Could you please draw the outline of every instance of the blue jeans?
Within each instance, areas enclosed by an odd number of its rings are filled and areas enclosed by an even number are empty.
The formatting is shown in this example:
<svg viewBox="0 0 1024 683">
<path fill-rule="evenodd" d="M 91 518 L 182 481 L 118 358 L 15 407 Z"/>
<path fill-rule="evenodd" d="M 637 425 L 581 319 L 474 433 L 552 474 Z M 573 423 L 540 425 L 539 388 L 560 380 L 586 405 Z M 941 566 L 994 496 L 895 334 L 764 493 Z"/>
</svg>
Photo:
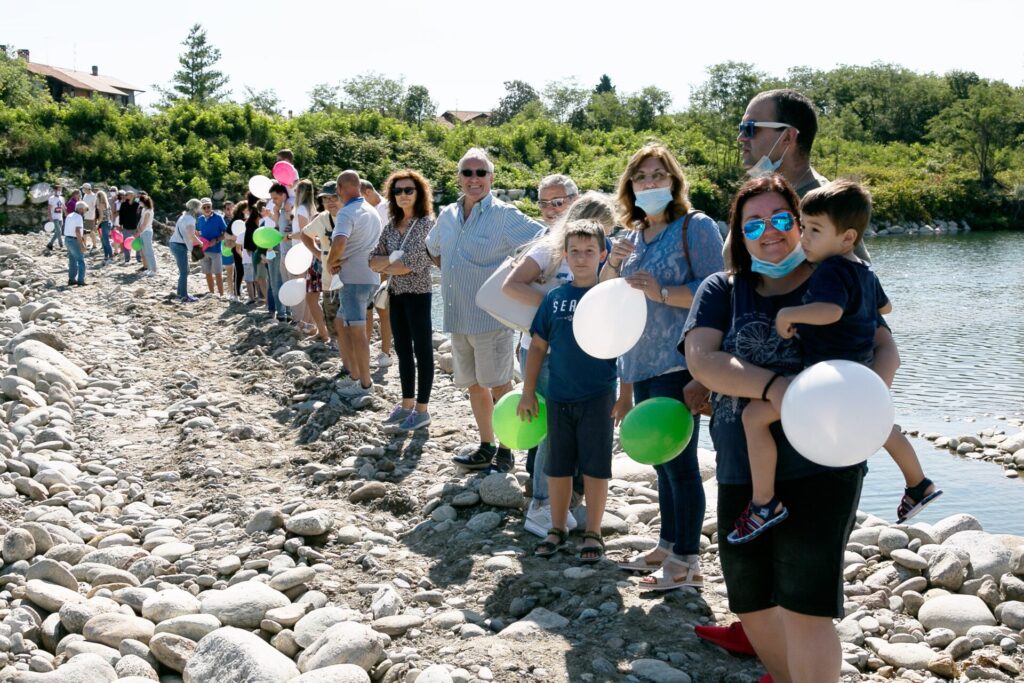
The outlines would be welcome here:
<svg viewBox="0 0 1024 683">
<path fill-rule="evenodd" d="M 142 252 L 150 272 L 156 273 L 156 267 L 155 256 L 153 246 L 153 230 L 145 230 L 140 236 L 143 244 Z"/>
<path fill-rule="evenodd" d="M 64 236 L 64 242 L 67 249 L 68 261 L 68 277 L 69 283 L 74 282 L 81 284 L 85 283 L 86 266 L 80 243 L 76 237 Z"/>
<path fill-rule="evenodd" d="M 124 241 L 122 246 L 124 258 L 124 263 L 130 263 L 132 250 L 130 249 L 130 245 L 136 236 L 136 230 L 124 230 L 123 228 Z M 141 250 L 136 253 L 136 262 L 142 262 L 142 255 Z"/>
<path fill-rule="evenodd" d="M 286 307 L 280 304 L 278 300 L 278 293 L 283 283 L 283 279 L 280 267 L 280 253 L 274 259 L 266 261 L 268 276 L 267 308 L 270 313 L 276 313 L 277 317 L 284 318 L 287 314 Z"/>
<path fill-rule="evenodd" d="M 105 259 L 113 259 L 113 251 L 110 239 L 112 230 L 110 221 L 104 221 L 100 223 L 101 237 L 101 242 Z"/>
<path fill-rule="evenodd" d="M 676 458 L 662 465 L 654 466 L 658 476 L 659 505 L 661 520 L 660 538 L 663 545 L 671 545 L 672 553 L 682 556 L 699 554 L 700 535 L 706 508 L 706 502 L 697 457 L 697 445 L 699 433 L 699 416 L 695 415 L 693 432 L 690 442 Z M 683 402 L 683 389 L 692 378 L 688 371 L 681 370 L 637 382 L 633 384 L 634 400 L 636 404 L 653 397 L 669 397 Z"/>
<path fill-rule="evenodd" d="M 178 271 L 177 296 L 180 300 L 187 297 L 187 281 L 189 270 L 189 249 L 184 243 L 172 242 L 169 245 L 171 253 L 174 257 Z"/>
<path fill-rule="evenodd" d="M 548 488 L 548 478 L 544 471 L 549 449 L 548 439 L 544 438 L 538 445 L 532 460 L 532 469 L 530 465 L 531 458 L 528 457 L 528 471 L 532 477 L 532 496 L 535 501 L 547 501 L 549 497 Z M 537 379 L 536 390 L 540 395 L 544 396 L 548 393 L 549 371 L 549 358 L 546 354 Z M 529 348 L 522 348 L 520 352 L 520 366 L 525 380 L 526 364 Z"/>
<path fill-rule="evenodd" d="M 47 249 L 52 248 L 54 242 L 60 246 L 63 235 L 63 223 L 62 219 L 52 219 L 54 226 L 54 230 L 47 244 Z"/>
</svg>

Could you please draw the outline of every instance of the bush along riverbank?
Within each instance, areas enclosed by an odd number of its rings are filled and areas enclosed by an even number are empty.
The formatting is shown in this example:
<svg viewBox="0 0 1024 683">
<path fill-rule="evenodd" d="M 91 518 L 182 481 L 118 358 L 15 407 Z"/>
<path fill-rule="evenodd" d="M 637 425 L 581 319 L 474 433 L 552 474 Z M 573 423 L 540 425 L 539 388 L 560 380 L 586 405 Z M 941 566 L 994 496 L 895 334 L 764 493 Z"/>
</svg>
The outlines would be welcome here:
<svg viewBox="0 0 1024 683">
<path fill-rule="evenodd" d="M 255 309 L 211 296 L 188 306 L 173 303 L 174 267 L 166 248 L 157 246 L 158 277 L 142 279 L 132 267 L 90 268 L 87 288 L 58 288 L 66 262 L 60 254 L 45 255 L 41 237 L 0 237 L 0 342 L 6 350 L 0 441 L 0 682 L 12 682 L 319 683 L 330 682 L 429 683 L 659 681 L 753 683 L 764 673 L 756 659 L 732 657 L 695 637 L 694 625 L 732 622 L 719 563 L 713 454 L 701 451 L 701 470 L 709 500 L 700 543 L 704 588 L 648 595 L 609 561 L 582 567 L 569 552 L 548 560 L 531 556 L 537 538 L 523 531 L 522 463 L 514 474 L 472 474 L 455 468 L 449 458 L 466 445 L 472 419 L 467 396 L 444 371 L 443 336 L 434 337 L 439 367 L 430 433 L 393 433 L 380 425 L 397 395 L 397 368 L 377 369 L 375 393 L 353 404 L 338 393 L 336 354 Z M 1024 537 L 987 532 L 966 510 L 934 524 L 897 525 L 860 512 L 844 558 L 844 618 L 838 621 L 845 681 L 1019 680 L 1024 662 Z M 655 471 L 616 453 L 603 531 L 612 558 L 652 546 L 659 527 Z"/>
</svg>

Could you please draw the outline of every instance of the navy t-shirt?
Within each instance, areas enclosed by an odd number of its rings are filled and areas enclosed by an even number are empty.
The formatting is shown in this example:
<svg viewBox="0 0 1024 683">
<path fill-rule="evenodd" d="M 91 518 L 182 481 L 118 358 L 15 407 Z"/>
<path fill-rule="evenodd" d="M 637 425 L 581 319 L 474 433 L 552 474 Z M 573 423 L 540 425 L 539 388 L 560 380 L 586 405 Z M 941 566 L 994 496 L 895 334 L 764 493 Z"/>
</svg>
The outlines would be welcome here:
<svg viewBox="0 0 1024 683">
<path fill-rule="evenodd" d="M 833 256 L 819 263 L 809 279 L 802 303 L 828 303 L 837 305 L 843 309 L 842 318 L 835 323 L 827 325 L 796 325 L 803 348 L 805 366 L 825 360 L 847 360 L 867 364 L 871 363 L 879 308 L 889 302 L 876 275 L 867 265 L 841 256 Z"/>
<path fill-rule="evenodd" d="M 223 217 L 220 214 L 214 213 L 208 218 L 204 215 L 200 215 L 197 220 L 197 230 L 200 236 L 211 241 L 216 240 L 221 238 L 227 230 L 227 225 Z M 206 253 L 220 252 L 222 246 L 219 244 L 213 244 L 205 249 Z"/>
<path fill-rule="evenodd" d="M 616 359 L 597 359 L 584 352 L 578 345 L 573 330 L 573 319 L 576 307 L 581 299 L 591 288 L 576 287 L 570 282 L 548 292 L 534 317 L 530 332 L 534 337 L 538 337 L 549 344 L 548 364 L 550 374 L 546 399 L 565 403 L 582 401 L 596 397 L 614 389 L 616 378 Z"/>
<path fill-rule="evenodd" d="M 700 327 L 716 329 L 723 333 L 722 350 L 761 367 L 787 376 L 799 373 L 804 366 L 800 345 L 796 338 L 784 339 L 778 336 L 775 325 L 776 314 L 782 308 L 801 304 L 808 287 L 807 281 L 789 293 L 775 296 L 763 296 L 757 293 L 752 282 L 739 277 L 730 286 L 728 274 L 721 272 L 710 276 L 698 288 L 683 331 L 683 338 L 692 329 Z M 722 484 L 751 484 L 751 479 L 746 440 L 741 415 L 749 400 L 714 393 L 712 397 L 712 414 L 709 431 L 717 453 L 717 479 Z M 775 422 L 770 429 L 778 450 L 776 481 L 790 480 L 815 474 L 829 469 L 811 462 L 798 453 L 786 439 L 780 422 Z"/>
</svg>

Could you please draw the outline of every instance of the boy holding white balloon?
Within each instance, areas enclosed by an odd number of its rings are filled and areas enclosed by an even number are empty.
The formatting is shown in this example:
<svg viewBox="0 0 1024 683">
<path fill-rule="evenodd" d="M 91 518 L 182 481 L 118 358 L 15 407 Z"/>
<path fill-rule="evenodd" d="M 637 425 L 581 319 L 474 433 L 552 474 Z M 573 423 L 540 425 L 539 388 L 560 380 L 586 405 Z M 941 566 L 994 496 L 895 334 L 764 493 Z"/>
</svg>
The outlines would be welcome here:
<svg viewBox="0 0 1024 683">
<path fill-rule="evenodd" d="M 806 367 L 825 360 L 848 360 L 871 366 L 875 332 L 880 316 L 891 312 L 892 307 L 878 279 L 866 264 L 854 255 L 854 249 L 870 222 L 872 198 L 865 188 L 850 180 L 838 180 L 806 194 L 801 203 L 801 247 L 808 262 L 815 264 L 802 305 L 783 308 L 777 313 L 775 323 L 778 334 L 786 340 L 799 334 Z M 764 400 L 750 402 L 742 416 L 749 451 L 754 497 L 728 537 L 733 544 L 750 541 L 788 517 L 788 510 L 775 496 L 774 486 L 777 451 L 768 427 L 780 419 L 780 406 Z M 924 473 L 913 447 L 895 425 L 884 447 L 899 467 L 906 481 L 905 494 L 897 510 L 898 523 L 902 523 L 919 512 L 942 493 Z M 759 219 L 744 225 L 744 233 L 753 240 L 750 230 L 763 230 L 764 220 Z"/>
<path fill-rule="evenodd" d="M 544 469 L 548 479 L 552 526 L 544 540 L 537 545 L 535 555 L 548 558 L 563 548 L 567 538 L 573 475 L 578 471 L 583 475 L 587 520 L 579 557 L 582 563 L 595 563 L 604 556 L 604 545 L 600 531 L 611 473 L 613 421 L 624 416 L 615 400 L 616 359 L 597 359 L 582 350 L 576 340 L 573 329 L 573 319 L 578 303 L 598 281 L 598 267 L 606 255 L 604 233 L 600 224 L 591 220 L 576 220 L 566 224 L 564 250 L 574 280 L 549 292 L 538 309 L 531 327 L 532 342 L 528 353 L 522 395 L 516 412 L 522 419 L 535 419 L 539 412 L 536 389 L 541 367 L 547 353 L 550 376 L 546 398 L 549 452 Z"/>
</svg>

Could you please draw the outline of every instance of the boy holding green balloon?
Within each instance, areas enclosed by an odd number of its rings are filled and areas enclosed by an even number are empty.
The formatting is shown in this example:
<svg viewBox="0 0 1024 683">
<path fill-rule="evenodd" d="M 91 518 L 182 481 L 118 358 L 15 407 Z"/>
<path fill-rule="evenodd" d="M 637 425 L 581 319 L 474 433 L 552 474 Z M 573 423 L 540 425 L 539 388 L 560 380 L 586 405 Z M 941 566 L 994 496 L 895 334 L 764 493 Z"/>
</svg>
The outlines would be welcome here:
<svg viewBox="0 0 1024 683">
<path fill-rule="evenodd" d="M 604 556 L 604 545 L 600 531 L 611 474 L 613 419 L 622 417 L 615 397 L 616 359 L 598 359 L 586 354 L 579 346 L 573 333 L 573 316 L 579 301 L 598 281 L 598 267 L 606 255 L 604 233 L 600 224 L 590 220 L 575 220 L 566 225 L 564 250 L 574 280 L 549 292 L 535 315 L 531 328 L 532 341 L 527 358 L 523 389 L 517 412 L 521 419 L 533 420 L 539 415 L 536 387 L 541 365 L 550 347 L 548 359 L 550 374 L 547 408 L 549 455 L 544 468 L 548 477 L 552 524 L 546 538 L 536 546 L 535 555 L 549 558 L 563 548 L 568 536 L 568 519 L 574 472 L 583 474 L 587 519 L 579 560 L 585 563 L 595 563 Z"/>
</svg>

